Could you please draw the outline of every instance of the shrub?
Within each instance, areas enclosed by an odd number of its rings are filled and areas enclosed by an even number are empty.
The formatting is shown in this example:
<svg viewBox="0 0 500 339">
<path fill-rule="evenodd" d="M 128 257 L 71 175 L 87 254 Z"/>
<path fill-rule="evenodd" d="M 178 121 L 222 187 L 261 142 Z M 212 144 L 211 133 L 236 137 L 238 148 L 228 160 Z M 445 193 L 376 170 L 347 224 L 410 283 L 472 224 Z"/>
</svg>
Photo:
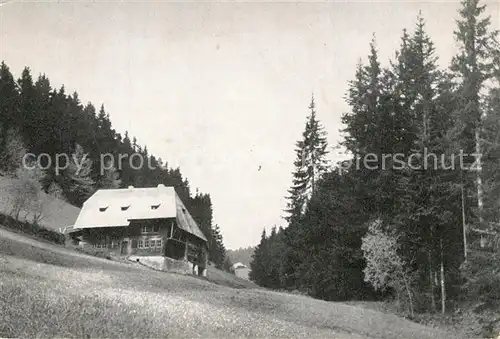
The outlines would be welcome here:
<svg viewBox="0 0 500 339">
<path fill-rule="evenodd" d="M 99 250 L 89 247 L 75 247 L 75 250 L 79 251 L 79 252 L 98 257 L 103 258 L 110 260 L 112 259 L 111 253 L 105 250 Z"/>
<path fill-rule="evenodd" d="M 58 232 L 51 230 L 45 228 L 39 225 L 17 220 L 11 216 L 6 215 L 0 213 L 0 224 L 13 230 L 19 231 L 23 233 L 29 234 L 49 241 L 58 244 L 65 244 L 65 236 Z"/>
</svg>

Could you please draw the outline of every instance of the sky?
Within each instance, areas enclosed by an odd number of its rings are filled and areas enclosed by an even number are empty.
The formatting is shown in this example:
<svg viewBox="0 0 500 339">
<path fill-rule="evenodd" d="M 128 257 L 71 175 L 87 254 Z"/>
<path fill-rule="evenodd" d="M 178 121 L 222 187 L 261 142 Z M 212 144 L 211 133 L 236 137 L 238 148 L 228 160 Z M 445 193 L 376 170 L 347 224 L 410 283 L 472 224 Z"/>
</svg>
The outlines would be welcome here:
<svg viewBox="0 0 500 339">
<path fill-rule="evenodd" d="M 343 98 L 360 59 L 366 60 L 370 41 L 375 32 L 381 63 L 386 66 L 398 48 L 403 27 L 412 30 L 419 10 L 427 22 L 427 31 L 434 40 L 441 65 L 446 66 L 455 52 L 453 33 L 459 2 L 372 1 L 358 2 L 249 2 L 74 1 L 63 2 L 0 0 L 0 57 L 18 78 L 24 66 L 29 66 L 34 76 L 45 73 L 54 87 L 65 86 L 67 92 L 77 91 L 83 104 L 90 101 L 97 107 L 103 102 L 115 129 L 122 134 L 127 130 L 154 155 L 163 159 L 172 167 L 180 166 L 194 193 L 196 188 L 211 195 L 214 211 L 214 222 L 220 226 L 226 247 L 232 249 L 258 244 L 263 227 L 287 226 L 282 218 L 292 177 L 295 142 L 301 137 L 312 93 L 316 99 L 317 115 L 328 134 L 331 161 L 345 157 L 333 148 L 341 139 L 341 115 L 349 109 Z M 499 27 L 500 3 L 489 1 L 487 5 L 495 28 Z"/>
</svg>

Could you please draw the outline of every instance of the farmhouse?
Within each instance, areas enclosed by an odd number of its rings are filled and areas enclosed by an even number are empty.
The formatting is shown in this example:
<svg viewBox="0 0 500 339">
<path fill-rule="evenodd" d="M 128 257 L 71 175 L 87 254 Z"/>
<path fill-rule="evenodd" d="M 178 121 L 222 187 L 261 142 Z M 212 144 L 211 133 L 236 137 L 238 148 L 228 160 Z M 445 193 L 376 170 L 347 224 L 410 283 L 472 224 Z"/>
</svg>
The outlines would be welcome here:
<svg viewBox="0 0 500 339">
<path fill-rule="evenodd" d="M 70 232 L 71 238 L 83 247 L 93 248 L 97 251 L 106 251 L 111 255 L 125 257 L 162 270 L 177 271 L 190 271 L 195 274 L 206 275 L 207 260 L 208 254 L 207 239 L 201 231 L 173 187 L 160 186 L 151 188 L 136 188 L 132 187 L 121 189 L 101 189 L 94 193 L 84 204 L 73 228 Z"/>
<path fill-rule="evenodd" d="M 240 262 L 238 262 L 232 266 L 234 272 L 236 276 L 241 278 L 244 279 L 249 280 L 249 277 L 250 269 L 245 265 Z"/>
</svg>

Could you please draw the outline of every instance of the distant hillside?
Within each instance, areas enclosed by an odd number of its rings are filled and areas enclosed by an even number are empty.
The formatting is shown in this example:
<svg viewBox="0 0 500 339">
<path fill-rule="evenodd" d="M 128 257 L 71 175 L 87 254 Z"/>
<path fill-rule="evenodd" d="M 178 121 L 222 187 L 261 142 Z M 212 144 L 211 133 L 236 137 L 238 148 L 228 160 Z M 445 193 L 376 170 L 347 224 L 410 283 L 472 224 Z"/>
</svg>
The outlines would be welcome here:
<svg viewBox="0 0 500 339">
<path fill-rule="evenodd" d="M 73 225 L 77 219 L 80 209 L 64 201 L 58 199 L 42 192 L 41 193 L 44 197 L 45 203 L 43 207 L 43 217 L 40 223 L 43 227 L 56 230 L 56 229 Z M 9 214 L 11 210 L 10 203 L 11 205 L 10 189 L 15 183 L 14 179 L 6 177 L 0 176 L 0 213 L 5 214 Z M 20 214 L 20 219 L 25 219 L 26 214 L 29 221 L 32 216 L 32 211 L 22 211 Z"/>
<path fill-rule="evenodd" d="M 255 248 L 253 247 L 248 247 L 246 248 L 242 248 L 235 250 L 228 250 L 227 249 L 226 254 L 230 259 L 232 263 L 236 263 L 240 262 L 249 267 Z"/>
</svg>

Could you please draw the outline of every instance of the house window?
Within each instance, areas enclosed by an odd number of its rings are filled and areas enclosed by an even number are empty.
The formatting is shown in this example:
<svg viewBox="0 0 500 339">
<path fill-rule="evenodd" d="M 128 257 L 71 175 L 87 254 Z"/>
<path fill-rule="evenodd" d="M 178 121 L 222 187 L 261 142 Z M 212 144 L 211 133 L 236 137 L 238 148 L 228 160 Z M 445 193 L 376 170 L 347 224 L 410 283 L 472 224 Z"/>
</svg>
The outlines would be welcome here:
<svg viewBox="0 0 500 339">
<path fill-rule="evenodd" d="M 94 248 L 99 249 L 103 249 L 107 247 L 105 243 L 98 243 L 94 245 Z"/>
<path fill-rule="evenodd" d="M 112 248 L 115 249 L 119 247 L 119 242 L 117 240 L 113 240 L 112 243 Z"/>
<path fill-rule="evenodd" d="M 141 228 L 141 232 L 144 233 L 152 233 L 159 232 L 159 225 L 155 224 L 156 225 L 150 225 L 142 226 Z"/>
<path fill-rule="evenodd" d="M 163 241 L 161 240 L 163 239 L 141 239 L 143 240 L 138 240 L 138 248 L 141 249 L 161 249 Z"/>
</svg>

